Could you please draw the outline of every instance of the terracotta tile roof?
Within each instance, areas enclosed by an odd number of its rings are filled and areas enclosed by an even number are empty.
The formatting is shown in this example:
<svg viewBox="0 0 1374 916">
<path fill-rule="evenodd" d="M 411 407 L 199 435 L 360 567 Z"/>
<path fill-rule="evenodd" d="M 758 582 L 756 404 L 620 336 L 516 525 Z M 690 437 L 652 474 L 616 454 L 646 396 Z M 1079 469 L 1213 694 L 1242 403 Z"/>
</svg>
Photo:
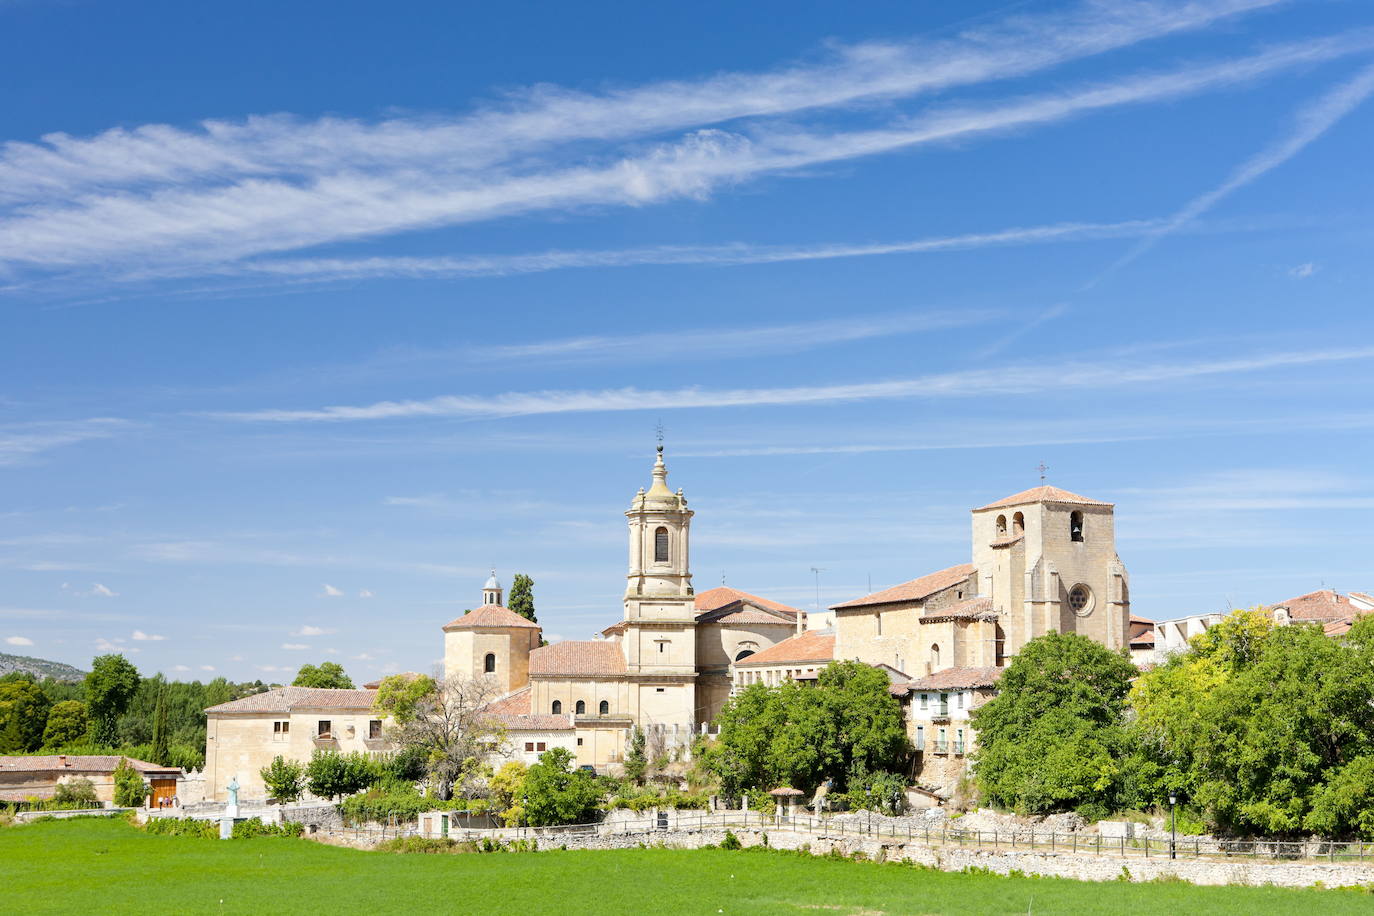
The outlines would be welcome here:
<svg viewBox="0 0 1374 916">
<path fill-rule="evenodd" d="M 975 597 L 963 601 L 941 610 L 928 611 L 921 616 L 920 621 L 924 623 L 941 622 L 951 620 L 996 620 L 996 615 L 993 611 L 992 599 L 984 597 Z"/>
<path fill-rule="evenodd" d="M 1374 607 L 1374 595 L 1363 592 L 1350 592 L 1349 597 L 1355 602 L 1372 607 Z"/>
<path fill-rule="evenodd" d="M 1009 547 L 1023 540 L 1024 534 L 1020 533 L 997 538 L 990 542 L 989 546 L 995 549 L 999 549 Z"/>
<path fill-rule="evenodd" d="M 295 687 L 282 687 L 207 708 L 206 713 L 287 713 L 296 708 L 371 709 L 377 692 L 369 689 L 338 689 Z"/>
<path fill-rule="evenodd" d="M 922 577 L 854 600 L 831 606 L 832 610 L 883 604 L 924 600 L 931 595 L 964 581 L 974 572 L 974 566 L 970 564 L 961 564 Z"/>
<path fill-rule="evenodd" d="M 699 615 L 722 609 L 730 605 L 741 602 L 765 609 L 793 616 L 798 613 L 798 609 L 736 589 L 723 585 L 695 595 L 695 607 Z"/>
<path fill-rule="evenodd" d="M 512 693 L 489 704 L 486 710 L 507 729 L 513 731 L 542 731 L 567 730 L 573 727 L 571 715 L 531 714 L 531 688 L 527 687 Z"/>
<path fill-rule="evenodd" d="M 1353 625 L 1353 618 L 1344 618 L 1324 624 L 1323 629 L 1324 634 L 1332 637 L 1343 636 L 1349 633 Z"/>
<path fill-rule="evenodd" d="M 799 636 L 794 636 L 735 663 L 736 667 L 747 667 L 809 662 L 828 662 L 834 659 L 835 636 L 833 630 L 827 629 L 803 633 Z"/>
<path fill-rule="evenodd" d="M 1102 506 L 1109 506 L 1113 504 L 1088 498 L 1053 486 L 1045 485 L 1020 492 L 981 507 L 977 511 L 1042 502 L 1052 502 Z"/>
<path fill-rule="evenodd" d="M 1354 606 L 1346 596 L 1340 595 L 1332 590 L 1318 590 L 1273 605 L 1271 610 L 1282 607 L 1287 609 L 1291 618 L 1296 621 L 1328 621 L 1358 614 L 1361 610 Z"/>
<path fill-rule="evenodd" d="M 614 640 L 593 640 L 589 641 L 564 641 L 536 649 L 529 654 L 529 675 L 534 676 L 613 676 L 626 674 L 626 666 L 620 643 Z"/>
<path fill-rule="evenodd" d="M 747 606 L 737 610 L 703 615 L 697 619 L 698 623 L 704 624 L 711 623 L 734 624 L 771 624 L 795 628 L 796 624 L 795 615 L 782 616 L 777 612 L 759 610 Z"/>
<path fill-rule="evenodd" d="M 124 758 L 118 755 L 34 755 L 30 756 L 0 756 L 0 773 L 39 772 L 75 773 L 80 772 L 113 773 L 121 759 L 128 759 L 131 766 L 140 773 L 182 773 L 179 767 L 166 767 L 133 758 Z"/>
<path fill-rule="evenodd" d="M 500 605 L 485 605 L 472 610 L 443 626 L 444 631 L 463 628 L 512 628 L 516 627 L 540 629 L 539 625 L 528 620 Z"/>
<path fill-rule="evenodd" d="M 1152 648 L 1155 644 L 1155 620 L 1135 615 L 1131 615 L 1129 623 L 1129 634 L 1128 641 L 1131 648 Z"/>
<path fill-rule="evenodd" d="M 56 786 L 44 787 L 17 789 L 0 789 L 0 802 L 24 802 L 31 798 L 46 800 L 53 798 L 56 792 Z"/>
<path fill-rule="evenodd" d="M 965 689 L 994 686 L 1005 669 L 994 667 L 954 667 L 910 681 L 906 687 L 915 690 L 932 690 Z"/>
</svg>

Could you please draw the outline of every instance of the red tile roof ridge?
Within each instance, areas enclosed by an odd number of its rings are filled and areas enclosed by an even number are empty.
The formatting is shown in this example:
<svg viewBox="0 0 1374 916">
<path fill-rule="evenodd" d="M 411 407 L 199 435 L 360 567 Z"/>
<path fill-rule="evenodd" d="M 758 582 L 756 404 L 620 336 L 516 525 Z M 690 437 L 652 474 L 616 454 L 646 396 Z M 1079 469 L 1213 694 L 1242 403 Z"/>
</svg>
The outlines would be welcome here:
<svg viewBox="0 0 1374 916">
<path fill-rule="evenodd" d="M 464 628 L 530 628 L 541 629 L 538 625 L 500 605 L 483 605 L 468 612 L 444 625 L 443 630 L 448 630 Z"/>
<path fill-rule="evenodd" d="M 803 662 L 828 662 L 834 659 L 835 636 L 833 630 L 827 629 L 806 632 L 798 636 L 794 636 L 735 663 L 736 667 L 748 667 Z"/>
<path fill-rule="evenodd" d="M 922 600 L 938 592 L 955 585 L 969 577 L 974 571 L 975 567 L 971 564 L 963 564 L 947 568 L 853 600 L 830 606 L 834 610 L 882 604 Z"/>
<path fill-rule="evenodd" d="M 1093 499 L 1050 485 L 1042 485 L 1012 495 L 980 507 L 972 511 L 979 511 L 1042 502 L 1053 502 L 1110 507 L 1114 504 Z"/>
<path fill-rule="evenodd" d="M 370 709 L 375 701 L 376 691 L 367 689 L 341 689 L 296 687 L 292 686 L 275 688 L 262 693 L 254 694 L 208 708 L 206 713 L 286 713 L 297 707 L 310 708 Z"/>
<path fill-rule="evenodd" d="M 734 602 L 741 601 L 769 610 L 791 615 L 797 614 L 799 609 L 728 586 L 721 585 L 696 594 L 694 604 L 696 611 L 701 614 L 721 609 Z"/>
<path fill-rule="evenodd" d="M 53 755 L 34 755 L 0 756 L 0 772 L 48 772 L 52 771 L 91 772 L 113 771 L 122 759 L 127 759 L 132 767 L 139 772 L 182 772 L 179 767 L 159 765 L 124 755 Z"/>
<path fill-rule="evenodd" d="M 964 689 L 995 685 L 1005 669 L 996 667 L 959 666 L 950 668 L 911 680 L 906 686 L 911 690 Z"/>
<path fill-rule="evenodd" d="M 623 675 L 627 671 L 619 640 L 588 640 L 584 641 L 563 641 L 533 650 L 529 658 L 529 675 L 534 676 L 595 676 L 599 675 L 612 676 Z"/>
</svg>

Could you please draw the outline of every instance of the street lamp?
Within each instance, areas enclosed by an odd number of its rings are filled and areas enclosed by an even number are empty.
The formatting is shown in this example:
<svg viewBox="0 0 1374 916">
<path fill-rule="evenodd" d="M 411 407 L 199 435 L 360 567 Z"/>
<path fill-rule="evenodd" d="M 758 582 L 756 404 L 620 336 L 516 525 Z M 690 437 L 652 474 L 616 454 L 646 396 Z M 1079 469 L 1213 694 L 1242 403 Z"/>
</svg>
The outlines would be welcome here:
<svg viewBox="0 0 1374 916">
<path fill-rule="evenodd" d="M 1177 799 L 1175 792 L 1171 791 L 1169 795 L 1168 800 L 1170 805 L 1171 821 L 1170 859 L 1176 859 L 1176 818 L 1175 807 Z"/>
</svg>

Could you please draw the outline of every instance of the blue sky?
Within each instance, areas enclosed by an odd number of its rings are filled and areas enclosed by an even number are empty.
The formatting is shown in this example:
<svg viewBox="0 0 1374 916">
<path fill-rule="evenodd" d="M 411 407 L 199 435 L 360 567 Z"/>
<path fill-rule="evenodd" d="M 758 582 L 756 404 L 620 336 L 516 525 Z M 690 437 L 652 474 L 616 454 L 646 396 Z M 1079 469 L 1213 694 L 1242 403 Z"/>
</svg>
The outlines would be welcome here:
<svg viewBox="0 0 1374 916">
<path fill-rule="evenodd" d="M 532 574 L 547 636 L 581 639 L 621 616 L 625 506 L 650 471 L 656 423 L 665 426 L 671 476 L 695 507 L 693 568 L 699 590 L 721 582 L 800 605 L 838 602 L 969 558 L 968 509 L 1036 484 L 1042 460 L 1054 485 L 1117 503 L 1118 548 L 1131 574 L 1135 611 L 1158 618 L 1277 600 L 1321 587 L 1372 590 L 1373 184 L 1374 9 L 1357 0 L 1104 0 L 1086 3 L 550 4 L 107 4 L 13 0 L 0 4 L 0 633 L 1 649 L 82 664 L 111 647 L 172 676 L 281 679 L 303 662 L 337 658 L 359 679 L 430 666 L 441 653 L 440 626 L 477 601 L 488 569 Z"/>
</svg>

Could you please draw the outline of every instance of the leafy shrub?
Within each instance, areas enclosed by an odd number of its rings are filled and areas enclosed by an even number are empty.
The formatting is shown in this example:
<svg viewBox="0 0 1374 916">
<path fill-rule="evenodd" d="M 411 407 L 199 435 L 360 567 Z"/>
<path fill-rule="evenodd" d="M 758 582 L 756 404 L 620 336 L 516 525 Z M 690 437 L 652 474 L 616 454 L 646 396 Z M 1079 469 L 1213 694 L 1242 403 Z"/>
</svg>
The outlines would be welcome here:
<svg viewBox="0 0 1374 916">
<path fill-rule="evenodd" d="M 288 804 L 297 800 L 301 796 L 304 785 L 304 766 L 298 762 L 285 760 L 283 756 L 277 755 L 269 765 L 260 770 L 260 775 L 271 797 L 283 804 Z"/>
<path fill-rule="evenodd" d="M 403 823 L 416 821 L 421 813 L 434 810 L 469 811 L 480 813 L 485 810 L 486 801 L 457 798 L 446 801 L 420 795 L 413 784 L 393 781 L 386 781 L 363 792 L 345 799 L 340 806 L 341 811 L 349 823 L 385 822 L 393 818 Z M 483 801 L 483 805 L 477 805 L 476 801 Z"/>
<path fill-rule="evenodd" d="M 127 758 L 122 758 L 113 773 L 114 791 L 114 804 L 120 807 L 138 807 L 143 805 L 150 789 L 144 782 L 143 777 L 132 767 Z"/>
<path fill-rule="evenodd" d="M 742 844 L 733 831 L 727 830 L 720 844 L 720 848 L 724 850 L 738 850 L 742 848 Z"/>
<path fill-rule="evenodd" d="M 235 839 L 242 839 L 262 837 L 279 837 L 296 838 L 301 836 L 304 831 L 304 825 L 296 822 L 287 821 L 280 824 L 262 822 L 258 817 L 235 822 L 231 836 Z"/>
<path fill-rule="evenodd" d="M 471 842 L 460 842 L 447 838 L 430 838 L 414 836 L 394 838 L 379 845 L 377 849 L 384 852 L 433 854 L 446 853 L 467 853 L 477 851 Z"/>
<path fill-rule="evenodd" d="M 214 839 L 219 837 L 219 825 L 217 821 L 186 818 L 153 817 L 149 819 L 143 829 L 150 834 L 177 836 L 187 836 Z"/>
<path fill-rule="evenodd" d="M 56 805 L 68 806 L 73 808 L 86 807 L 100 807 L 93 781 L 85 778 L 75 778 L 58 784 L 52 797 L 52 802 Z"/>
<path fill-rule="evenodd" d="M 331 749 L 319 749 L 314 752 L 305 772 L 307 786 L 312 794 L 321 798 L 339 798 L 357 793 L 379 781 L 381 776 L 378 768 L 370 758 L 358 751 L 342 754 Z"/>
</svg>

